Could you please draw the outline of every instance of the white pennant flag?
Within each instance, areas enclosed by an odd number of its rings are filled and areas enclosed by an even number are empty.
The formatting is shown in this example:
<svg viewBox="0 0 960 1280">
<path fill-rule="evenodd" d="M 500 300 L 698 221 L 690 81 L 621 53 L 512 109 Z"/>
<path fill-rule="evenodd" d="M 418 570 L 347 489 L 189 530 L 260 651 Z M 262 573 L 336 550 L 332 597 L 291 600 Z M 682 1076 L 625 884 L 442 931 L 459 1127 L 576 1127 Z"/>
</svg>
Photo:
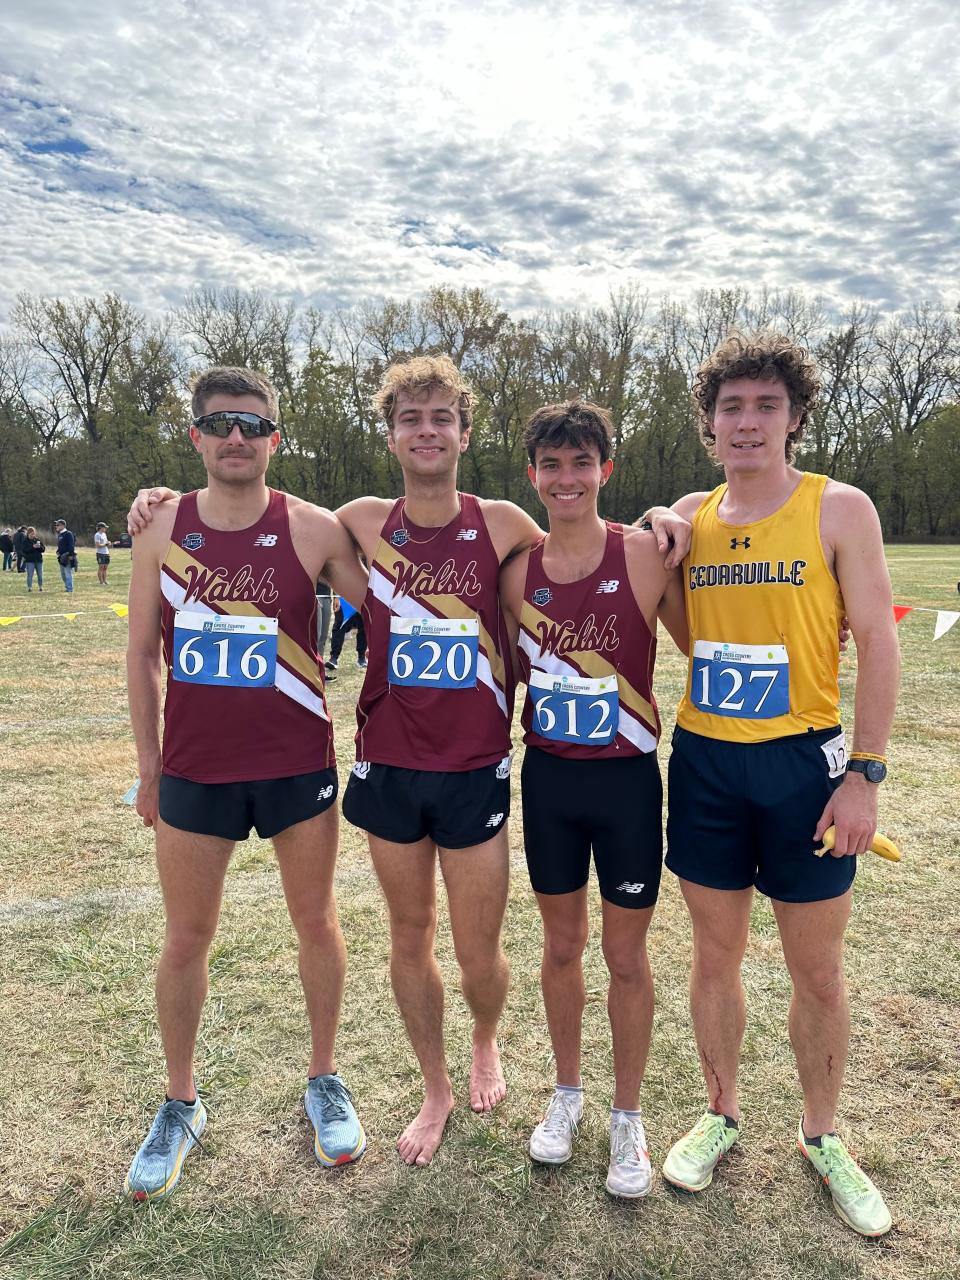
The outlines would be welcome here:
<svg viewBox="0 0 960 1280">
<path fill-rule="evenodd" d="M 937 614 L 937 618 L 934 635 L 934 640 L 939 639 L 949 631 L 960 618 L 960 612 L 939 610 Z"/>
</svg>

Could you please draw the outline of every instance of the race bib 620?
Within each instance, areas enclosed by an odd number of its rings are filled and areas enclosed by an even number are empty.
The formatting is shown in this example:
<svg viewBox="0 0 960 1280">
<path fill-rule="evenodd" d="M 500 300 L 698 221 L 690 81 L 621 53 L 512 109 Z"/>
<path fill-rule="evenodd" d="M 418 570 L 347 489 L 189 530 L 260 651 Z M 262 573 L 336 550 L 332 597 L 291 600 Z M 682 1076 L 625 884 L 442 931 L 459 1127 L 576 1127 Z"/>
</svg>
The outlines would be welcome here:
<svg viewBox="0 0 960 1280">
<path fill-rule="evenodd" d="M 175 616 L 171 673 L 175 680 L 192 683 L 247 688 L 274 686 L 276 680 L 278 622 L 276 618 L 221 615 L 196 612 L 178 611 Z"/>
<path fill-rule="evenodd" d="M 619 703 L 617 679 L 615 673 L 601 678 L 567 677 L 535 670 L 530 673 L 528 692 L 533 708 L 533 730 L 542 737 L 554 741 L 596 746 L 609 745 L 616 736 L 619 719 Z"/>
<path fill-rule="evenodd" d="M 711 714 L 746 719 L 765 719 L 789 714 L 789 663 L 786 647 L 782 645 L 739 645 L 708 641 L 696 641 L 694 647 L 690 700 L 698 709 Z"/>
<path fill-rule="evenodd" d="M 388 683 L 396 685 L 424 688 L 465 689 L 476 687 L 479 649 L 479 619 L 404 618 L 391 615 L 388 657 Z"/>
</svg>

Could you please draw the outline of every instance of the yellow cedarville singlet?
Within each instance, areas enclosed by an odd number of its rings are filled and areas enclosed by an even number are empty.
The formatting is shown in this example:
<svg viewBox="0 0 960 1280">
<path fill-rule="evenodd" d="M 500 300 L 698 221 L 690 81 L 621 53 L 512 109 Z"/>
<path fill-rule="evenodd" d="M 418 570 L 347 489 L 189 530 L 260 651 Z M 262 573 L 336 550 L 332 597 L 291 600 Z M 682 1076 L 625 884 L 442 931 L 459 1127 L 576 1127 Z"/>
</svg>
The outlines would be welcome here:
<svg viewBox="0 0 960 1280">
<path fill-rule="evenodd" d="M 749 744 L 834 726 L 839 723 L 838 626 L 844 611 L 840 588 L 827 565 L 820 538 L 820 507 L 827 476 L 804 472 L 796 489 L 784 505 L 768 517 L 746 525 L 730 525 L 717 514 L 728 487 L 724 483 L 707 496 L 693 517 L 692 547 L 684 564 L 686 606 L 690 635 L 687 686 L 676 717 L 681 728 L 709 737 Z"/>
</svg>

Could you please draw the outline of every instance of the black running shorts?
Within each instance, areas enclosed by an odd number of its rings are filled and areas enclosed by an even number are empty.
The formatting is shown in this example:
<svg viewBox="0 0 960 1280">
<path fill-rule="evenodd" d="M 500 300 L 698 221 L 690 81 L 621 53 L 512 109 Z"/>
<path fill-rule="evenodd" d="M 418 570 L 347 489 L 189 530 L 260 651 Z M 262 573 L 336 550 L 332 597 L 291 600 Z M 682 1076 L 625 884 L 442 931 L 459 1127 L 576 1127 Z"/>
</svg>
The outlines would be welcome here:
<svg viewBox="0 0 960 1280">
<path fill-rule="evenodd" d="M 531 884 L 537 893 L 554 895 L 575 892 L 587 884 L 592 849 L 601 895 L 607 902 L 627 908 L 651 907 L 657 900 L 661 876 L 662 850 L 662 785 L 656 754 L 586 760 L 564 758 L 528 745 L 521 772 L 524 843 Z"/>
<path fill-rule="evenodd" d="M 353 768 L 343 799 L 343 817 L 369 834 L 392 843 L 409 844 L 428 837 L 441 849 L 464 849 L 485 843 L 503 827 L 510 813 L 509 756 L 501 762 L 462 772 L 423 771 L 360 761 Z"/>
<path fill-rule="evenodd" d="M 735 891 L 753 886 L 770 898 L 786 902 L 814 902 L 840 896 L 850 888 L 856 872 L 856 857 L 813 856 L 818 844 L 812 836 L 830 796 L 842 782 L 835 744 L 842 731 L 838 727 L 756 743 L 726 742 L 675 727 L 670 758 L 666 866 L 678 876 L 702 886 Z"/>
<path fill-rule="evenodd" d="M 271 838 L 292 826 L 316 816 L 334 804 L 339 789 L 336 768 L 329 769 L 272 780 L 214 784 L 203 784 L 168 775 L 161 775 L 159 794 L 159 815 L 168 825 L 184 831 L 236 841 L 246 840 L 253 827 L 261 838 Z"/>
</svg>

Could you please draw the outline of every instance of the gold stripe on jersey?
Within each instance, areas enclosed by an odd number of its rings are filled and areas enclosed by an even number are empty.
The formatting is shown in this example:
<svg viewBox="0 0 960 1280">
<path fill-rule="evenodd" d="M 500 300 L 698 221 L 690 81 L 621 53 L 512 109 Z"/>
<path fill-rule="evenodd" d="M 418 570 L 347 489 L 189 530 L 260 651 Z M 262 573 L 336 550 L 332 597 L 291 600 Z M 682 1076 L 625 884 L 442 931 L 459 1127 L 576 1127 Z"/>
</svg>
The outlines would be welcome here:
<svg viewBox="0 0 960 1280">
<path fill-rule="evenodd" d="M 572 661 L 588 676 L 599 678 L 615 673 L 617 677 L 617 688 L 620 701 L 649 727 L 653 726 L 653 733 L 657 724 L 657 714 L 652 706 L 625 678 L 608 660 L 591 650 L 577 650 L 563 655 L 562 661 Z M 556 624 L 528 601 L 524 600 L 521 612 L 520 626 L 536 642 L 536 625 L 542 624 L 549 629 Z M 529 624 L 528 619 L 532 619 L 533 625 Z"/>
<path fill-rule="evenodd" d="M 749 524 L 734 525 L 717 514 L 728 487 L 722 484 L 705 498 L 693 517 L 693 540 L 683 570 L 690 643 L 686 688 L 676 717 L 682 728 L 708 737 L 737 742 L 758 742 L 834 726 L 839 722 L 839 622 L 844 610 L 839 586 L 827 563 L 820 537 L 820 507 L 828 477 L 804 472 L 795 490 L 777 512 Z M 691 699 L 695 643 L 699 641 L 732 646 L 786 645 L 789 666 L 789 712 L 768 719 L 715 714 L 699 709 Z"/>
<path fill-rule="evenodd" d="M 266 617 L 276 616 L 278 621 L 278 656 L 288 668 L 294 671 L 322 697 L 324 686 L 315 660 L 283 630 L 281 616 L 264 613 L 249 601 L 216 601 L 216 611 L 235 616 Z M 201 571 L 209 571 L 209 567 L 202 564 L 179 547 L 171 543 L 162 565 L 184 587 L 187 578 L 186 569 L 191 567 Z M 183 608 L 188 610 L 191 605 L 188 601 Z"/>
<path fill-rule="evenodd" d="M 424 603 L 438 615 L 452 619 L 477 618 L 479 625 L 479 646 L 487 658 L 493 678 L 502 690 L 505 686 L 506 675 L 503 658 L 490 634 L 485 627 L 478 611 L 473 609 L 458 596 L 445 594 L 419 594 L 408 598 Z M 415 571 L 418 567 L 403 554 L 402 549 L 394 546 L 381 537 L 374 558 L 374 563 L 395 587 L 397 578 L 394 566 L 399 556 Z"/>
</svg>

